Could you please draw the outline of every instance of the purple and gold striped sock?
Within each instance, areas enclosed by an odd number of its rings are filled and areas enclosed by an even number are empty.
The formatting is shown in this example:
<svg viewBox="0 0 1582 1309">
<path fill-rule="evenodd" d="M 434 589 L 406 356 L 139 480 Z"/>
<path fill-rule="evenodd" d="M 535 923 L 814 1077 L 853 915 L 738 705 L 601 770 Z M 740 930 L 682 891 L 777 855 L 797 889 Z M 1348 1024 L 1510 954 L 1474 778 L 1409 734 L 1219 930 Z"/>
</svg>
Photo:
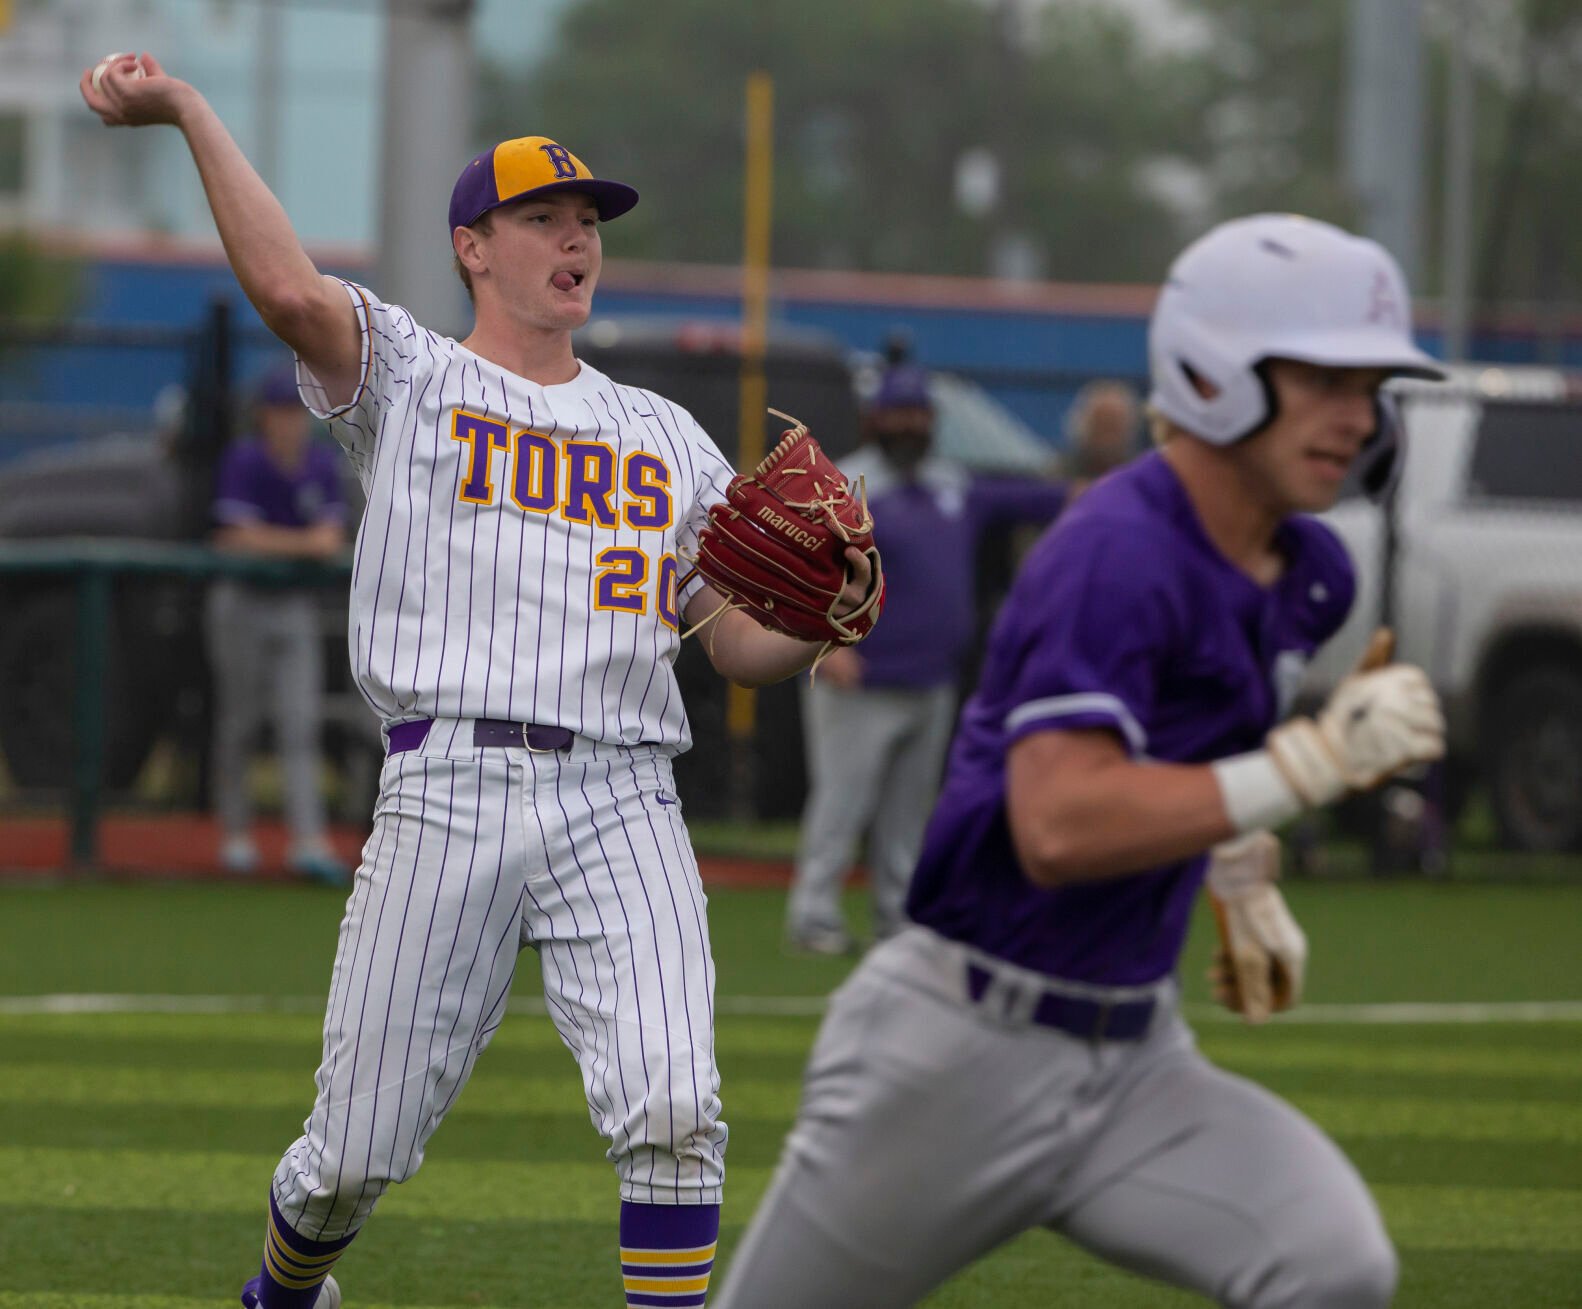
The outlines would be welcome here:
<svg viewBox="0 0 1582 1309">
<path fill-rule="evenodd" d="M 355 1237 L 355 1233 L 331 1242 L 313 1241 L 299 1235 L 282 1216 L 271 1194 L 270 1211 L 261 1275 L 256 1293 L 259 1309 L 312 1309 L 323 1283 L 343 1251 Z"/>
<path fill-rule="evenodd" d="M 717 1243 L 720 1209 L 719 1205 L 650 1205 L 622 1202 L 620 1218 L 620 1253 L 627 1306 L 660 1307 L 667 1309 L 692 1309 L 705 1304 Z"/>
</svg>

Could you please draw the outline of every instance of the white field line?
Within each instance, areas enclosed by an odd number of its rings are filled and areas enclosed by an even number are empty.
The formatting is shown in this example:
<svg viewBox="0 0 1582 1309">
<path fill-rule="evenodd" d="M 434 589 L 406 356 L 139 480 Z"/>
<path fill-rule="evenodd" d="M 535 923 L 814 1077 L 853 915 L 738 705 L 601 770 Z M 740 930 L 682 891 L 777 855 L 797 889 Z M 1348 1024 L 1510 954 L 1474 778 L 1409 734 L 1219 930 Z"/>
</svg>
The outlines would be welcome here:
<svg viewBox="0 0 1582 1309">
<path fill-rule="evenodd" d="M 1458 1024 L 1582 1021 L 1582 1001 L 1530 1001 L 1526 1002 L 1408 1002 L 1369 1004 L 1317 1004 L 1300 1006 L 1278 1018 L 1280 1023 L 1341 1024 Z M 1222 1009 L 1203 1010 L 1229 1020 L 1241 1021 Z"/>
<path fill-rule="evenodd" d="M 24 996 L 0 996 L 0 1015 L 159 1013 L 182 1014 L 322 1013 L 325 1001 L 319 996 L 180 995 L 67 993 Z M 1460 1024 L 1582 1021 L 1582 1000 L 1565 1001 L 1344 1004 L 1315 1004 L 1302 1006 L 1276 1020 L 1279 1024 Z M 736 996 L 717 999 L 716 1014 L 733 1017 L 818 1017 L 824 1012 L 824 996 Z M 1187 1014 L 1196 1021 L 1240 1021 L 1214 1005 L 1187 1005 Z M 511 1002 L 513 1011 L 543 1013 L 546 1007 L 540 998 L 525 998 Z"/>
</svg>

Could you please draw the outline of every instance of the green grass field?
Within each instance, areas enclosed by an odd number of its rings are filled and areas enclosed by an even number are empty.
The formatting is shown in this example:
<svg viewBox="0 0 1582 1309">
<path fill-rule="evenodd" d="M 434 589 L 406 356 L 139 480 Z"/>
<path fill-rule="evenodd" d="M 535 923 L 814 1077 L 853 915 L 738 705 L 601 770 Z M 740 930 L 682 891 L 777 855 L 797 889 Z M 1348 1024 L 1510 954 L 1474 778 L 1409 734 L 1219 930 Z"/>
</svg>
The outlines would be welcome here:
<svg viewBox="0 0 1582 1309">
<path fill-rule="evenodd" d="M 303 886 L 0 886 L 0 1309 L 147 1309 L 228 1304 L 256 1267 L 267 1178 L 310 1106 L 321 1007 L 339 914 L 339 896 Z M 1374 1187 L 1404 1261 L 1400 1306 L 1582 1307 L 1582 1022 L 1571 1021 L 1367 1022 L 1370 1004 L 1582 1001 L 1582 883 L 1494 884 L 1350 881 L 1293 883 L 1288 893 L 1314 944 L 1309 1006 L 1297 1021 L 1249 1031 L 1207 1007 L 1200 978 L 1208 947 L 1199 922 L 1183 969 L 1190 1009 L 1209 1055 L 1287 1096 L 1336 1136 Z M 511 1015 L 413 1181 L 391 1193 L 338 1270 L 350 1309 L 618 1305 L 614 1248 L 615 1181 L 588 1121 L 573 1063 L 534 1003 L 537 969 L 526 955 Z M 795 1107 L 816 1002 L 846 971 L 843 963 L 787 957 L 778 948 L 780 893 L 718 890 L 711 895 L 721 1013 L 719 1044 L 731 1146 L 722 1267 L 765 1184 Z M 1118 1272 L 1039 1232 L 1006 1246 L 935 1294 L 929 1306 L 1165 1307 L 1201 1302 Z M 52 994 L 183 997 L 156 1002 L 185 1012 L 49 1012 L 25 998 Z M 801 998 L 790 1016 L 748 1016 L 754 997 Z"/>
</svg>

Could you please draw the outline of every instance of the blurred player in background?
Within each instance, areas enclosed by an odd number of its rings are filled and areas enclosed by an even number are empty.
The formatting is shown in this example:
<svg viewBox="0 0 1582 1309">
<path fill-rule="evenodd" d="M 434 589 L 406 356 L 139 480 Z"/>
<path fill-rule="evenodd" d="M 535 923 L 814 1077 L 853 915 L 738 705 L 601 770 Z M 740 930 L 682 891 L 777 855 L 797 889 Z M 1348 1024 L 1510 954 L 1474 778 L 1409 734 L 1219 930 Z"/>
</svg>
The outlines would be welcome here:
<svg viewBox="0 0 1582 1309">
<path fill-rule="evenodd" d="M 901 927 L 905 895 L 937 789 L 955 715 L 958 679 L 977 630 L 976 565 L 979 541 L 990 528 L 1007 522 L 1047 523 L 1066 502 L 1064 486 L 1032 479 L 977 477 L 933 452 L 934 409 L 924 369 L 898 362 L 886 370 L 863 416 L 864 443 L 840 464 L 845 476 L 864 479 L 888 585 L 885 618 L 861 646 L 834 649 L 802 692 L 806 759 L 810 789 L 803 816 L 786 928 L 788 944 L 809 952 L 840 955 L 856 948 L 841 908 L 841 886 L 865 835 L 874 932 L 883 939 Z"/>
<path fill-rule="evenodd" d="M 1393 1297 L 1396 1257 L 1367 1187 L 1334 1143 L 1290 1105 L 1199 1055 L 1180 1012 L 1175 972 L 1192 905 L 1207 872 L 1230 956 L 1217 977 L 1220 996 L 1254 1020 L 1297 1000 L 1307 945 L 1274 885 L 1279 847 L 1269 828 L 1443 753 L 1443 718 L 1423 672 L 1400 664 L 1352 674 L 1315 718 L 1284 719 L 1309 656 L 1339 629 L 1354 599 L 1353 566 L 1336 536 L 1308 514 L 1330 508 L 1358 457 L 1382 436 L 1381 384 L 1392 375 L 1442 376 L 1411 340 L 1408 291 L 1394 260 L 1376 243 L 1300 217 L 1263 215 L 1220 225 L 1176 259 L 1150 322 L 1152 400 L 1162 446 L 1092 486 L 1027 558 L 994 627 L 978 690 L 966 707 L 907 905 L 912 925 L 871 952 L 833 998 L 809 1062 L 801 1108 L 774 1181 L 735 1257 L 721 1298 L 728 1309 L 878 1309 L 913 1304 L 957 1270 L 1028 1228 L 1045 1227 L 1122 1266 L 1242 1309 L 1376 1309 Z"/>
<path fill-rule="evenodd" d="M 1081 493 L 1097 478 L 1123 465 L 1137 454 L 1142 444 L 1142 414 L 1139 399 L 1133 388 L 1122 380 L 1099 379 L 1083 385 L 1074 398 L 1065 420 L 1066 452 L 1061 462 L 1062 475 L 1068 484 L 1073 497 Z"/>
<path fill-rule="evenodd" d="M 250 832 L 252 815 L 247 773 L 251 747 L 266 718 L 271 724 L 281 771 L 285 815 L 290 833 L 289 867 L 304 876 L 334 885 L 346 885 L 350 872 L 330 851 L 320 778 L 324 663 L 318 587 L 223 577 L 214 581 L 208 596 L 208 641 L 215 697 L 214 766 L 215 805 L 222 827 L 221 862 L 231 872 L 254 872 L 259 856 Z M 294 370 L 288 365 L 268 373 L 257 391 L 253 434 L 232 444 L 221 459 L 213 508 L 214 542 L 221 550 L 262 559 L 328 560 L 345 549 L 347 505 L 340 485 L 340 459 L 332 448 L 313 439 L 313 420 L 298 396 Z"/>
<path fill-rule="evenodd" d="M 601 225 L 637 204 L 633 188 L 596 177 L 561 144 L 539 136 L 504 141 L 466 164 L 452 189 L 445 234 L 477 317 L 464 342 L 432 332 L 364 288 L 318 274 L 281 208 L 202 96 L 147 57 L 113 56 L 80 78 L 83 99 L 109 125 L 174 124 L 188 143 L 236 277 L 265 323 L 296 352 L 300 391 L 346 449 L 367 493 L 351 583 L 350 650 L 360 690 L 383 719 L 388 750 L 378 807 L 341 927 L 312 1114 L 274 1173 L 262 1271 L 242 1291 L 248 1309 L 337 1309 L 342 1299 L 331 1271 L 389 1186 L 409 1177 L 501 1022 L 519 950 L 539 950 L 547 1007 L 580 1068 L 588 1107 L 619 1178 L 621 1272 L 628 1305 L 702 1306 L 717 1236 L 726 1144 L 712 1027 L 714 974 L 701 887 L 669 760 L 692 742 L 673 671 L 683 625 L 703 628 L 703 646 L 719 673 L 746 686 L 781 680 L 809 665 L 821 646 L 770 632 L 707 585 L 676 580 L 734 471 L 690 415 L 655 394 L 613 382 L 575 357 L 570 334 L 587 320 L 602 264 Z M 862 608 L 877 571 L 853 549 L 837 618 Z"/>
</svg>

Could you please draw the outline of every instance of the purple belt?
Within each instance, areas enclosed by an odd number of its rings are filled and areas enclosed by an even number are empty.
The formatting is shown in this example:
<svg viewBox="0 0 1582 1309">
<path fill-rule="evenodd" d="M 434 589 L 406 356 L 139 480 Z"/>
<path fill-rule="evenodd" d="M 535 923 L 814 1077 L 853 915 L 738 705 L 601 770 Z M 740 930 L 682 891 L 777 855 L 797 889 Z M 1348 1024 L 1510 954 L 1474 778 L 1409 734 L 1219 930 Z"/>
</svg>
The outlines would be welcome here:
<svg viewBox="0 0 1582 1309">
<path fill-rule="evenodd" d="M 1155 1009 L 1155 999 L 1147 998 L 1110 1003 L 1051 991 L 1043 991 L 1034 1002 L 1029 1017 L 1033 1024 L 1056 1029 L 1086 1040 L 1136 1041 L 1146 1035 Z M 992 979 L 990 972 L 977 964 L 969 963 L 965 966 L 968 995 L 975 1004 L 982 1000 Z"/>
<path fill-rule="evenodd" d="M 560 752 L 570 748 L 575 734 L 568 728 L 489 719 L 476 719 L 473 733 L 473 745 L 480 747 L 508 747 L 525 748 L 536 753 Z M 401 722 L 388 730 L 388 754 L 392 755 L 417 748 L 422 745 L 433 725 L 433 720 L 421 719 Z"/>
</svg>

